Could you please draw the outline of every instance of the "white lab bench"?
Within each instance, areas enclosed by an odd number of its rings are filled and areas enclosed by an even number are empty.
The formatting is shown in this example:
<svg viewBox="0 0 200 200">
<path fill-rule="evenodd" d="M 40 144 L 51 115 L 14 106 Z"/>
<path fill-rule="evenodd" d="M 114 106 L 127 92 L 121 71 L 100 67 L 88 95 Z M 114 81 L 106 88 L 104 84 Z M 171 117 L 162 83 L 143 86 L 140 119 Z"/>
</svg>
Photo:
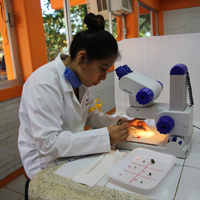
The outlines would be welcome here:
<svg viewBox="0 0 200 200">
<path fill-rule="evenodd" d="M 40 171 L 31 181 L 29 187 L 29 200 L 52 199 L 52 200 L 61 199 L 127 199 L 143 199 L 170 200 L 199 200 L 200 196 L 200 187 L 199 183 L 200 177 L 200 134 L 200 130 L 194 127 L 193 136 L 193 142 L 190 154 L 188 156 L 186 159 L 177 159 L 177 161 L 170 171 L 168 173 L 155 188 L 148 190 L 144 190 L 132 187 L 119 182 L 111 178 L 105 186 L 94 185 L 96 186 L 92 187 L 77 183 L 71 180 L 71 178 L 67 178 L 53 174 L 60 166 L 51 167 Z M 200 127 L 200 121 L 194 121 L 194 125 Z M 128 153 L 129 151 L 125 151 Z"/>
</svg>

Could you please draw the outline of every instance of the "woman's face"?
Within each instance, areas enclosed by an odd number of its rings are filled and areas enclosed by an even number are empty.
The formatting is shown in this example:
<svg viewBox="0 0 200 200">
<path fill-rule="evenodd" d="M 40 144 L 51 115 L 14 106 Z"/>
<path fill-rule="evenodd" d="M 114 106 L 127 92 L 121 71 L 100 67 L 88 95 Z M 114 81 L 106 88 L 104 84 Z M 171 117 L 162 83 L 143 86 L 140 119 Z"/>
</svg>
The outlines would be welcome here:
<svg viewBox="0 0 200 200">
<path fill-rule="evenodd" d="M 79 74 L 79 78 L 83 85 L 87 87 L 90 87 L 94 85 L 94 86 L 100 83 L 101 81 L 106 79 L 106 75 L 109 68 L 113 65 L 115 61 L 115 57 L 108 57 L 108 58 L 100 60 L 94 60 L 88 63 L 86 63 L 82 64 L 82 69 L 80 73 Z"/>
</svg>

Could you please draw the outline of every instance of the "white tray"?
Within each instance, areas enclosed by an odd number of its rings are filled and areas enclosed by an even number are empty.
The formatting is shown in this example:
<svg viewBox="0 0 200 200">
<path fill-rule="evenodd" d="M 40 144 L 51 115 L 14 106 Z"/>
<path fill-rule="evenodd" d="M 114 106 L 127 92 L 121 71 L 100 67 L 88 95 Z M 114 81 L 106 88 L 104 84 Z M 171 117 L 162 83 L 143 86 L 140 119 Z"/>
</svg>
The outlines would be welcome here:
<svg viewBox="0 0 200 200">
<path fill-rule="evenodd" d="M 110 169 L 107 173 L 110 177 L 126 184 L 143 189 L 151 189 L 155 187 L 162 179 L 165 176 L 175 163 L 177 159 L 175 156 L 141 148 L 136 148 L 138 149 L 133 150 L 128 156 L 116 163 L 114 167 Z M 151 160 L 152 158 L 155 163 L 154 162 L 153 164 Z"/>
</svg>

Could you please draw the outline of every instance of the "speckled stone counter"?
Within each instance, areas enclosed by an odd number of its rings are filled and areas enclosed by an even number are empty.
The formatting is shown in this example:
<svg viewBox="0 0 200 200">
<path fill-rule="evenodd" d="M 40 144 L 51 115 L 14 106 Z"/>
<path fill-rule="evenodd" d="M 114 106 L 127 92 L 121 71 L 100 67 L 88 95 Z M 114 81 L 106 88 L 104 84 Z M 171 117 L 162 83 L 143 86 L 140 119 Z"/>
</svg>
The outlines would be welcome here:
<svg viewBox="0 0 200 200">
<path fill-rule="evenodd" d="M 67 199 L 82 200 L 123 200 L 149 200 L 149 198 L 143 197 L 136 195 L 108 188 L 101 186 L 95 185 L 94 187 L 90 187 L 82 184 L 80 184 L 74 181 L 70 178 L 63 177 L 55 174 L 54 173 L 61 165 L 57 166 L 55 166 L 41 170 L 38 174 L 36 174 L 30 182 L 29 187 L 28 194 L 29 192 L 29 200 L 63 200 Z"/>
</svg>

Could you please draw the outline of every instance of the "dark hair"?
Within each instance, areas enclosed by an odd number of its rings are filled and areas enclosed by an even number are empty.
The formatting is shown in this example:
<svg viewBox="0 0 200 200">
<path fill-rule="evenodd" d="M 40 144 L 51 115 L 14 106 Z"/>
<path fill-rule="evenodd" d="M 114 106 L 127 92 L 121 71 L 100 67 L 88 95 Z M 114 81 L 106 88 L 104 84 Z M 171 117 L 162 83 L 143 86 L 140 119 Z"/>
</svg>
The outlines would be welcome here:
<svg viewBox="0 0 200 200">
<path fill-rule="evenodd" d="M 95 15 L 92 13 L 85 15 L 84 22 L 87 26 L 88 30 L 83 31 L 76 34 L 74 37 L 70 47 L 70 52 L 71 60 L 74 60 L 78 52 L 82 50 L 86 50 L 87 54 L 88 62 L 89 62 L 95 59 L 98 60 L 104 59 L 112 56 L 117 58 L 120 55 L 118 51 L 118 45 L 116 39 L 108 31 L 104 30 L 105 26 L 105 21 L 102 15 Z"/>
</svg>

